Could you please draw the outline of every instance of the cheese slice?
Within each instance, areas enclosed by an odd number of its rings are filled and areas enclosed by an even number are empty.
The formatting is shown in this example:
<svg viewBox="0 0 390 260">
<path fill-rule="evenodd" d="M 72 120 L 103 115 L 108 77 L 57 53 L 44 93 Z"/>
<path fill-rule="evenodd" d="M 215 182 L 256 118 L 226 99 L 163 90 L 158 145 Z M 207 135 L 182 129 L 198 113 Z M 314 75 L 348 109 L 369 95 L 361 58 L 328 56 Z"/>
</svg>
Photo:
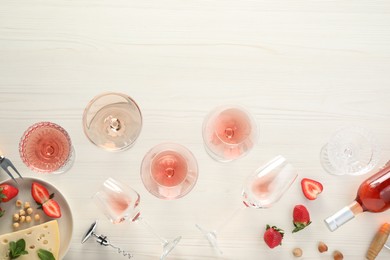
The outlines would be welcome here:
<svg viewBox="0 0 390 260">
<path fill-rule="evenodd" d="M 24 239 L 26 243 L 26 247 L 25 250 L 29 253 L 16 258 L 19 260 L 39 260 L 38 253 L 38 249 L 44 249 L 51 252 L 54 256 L 56 260 L 58 260 L 59 251 L 60 245 L 60 238 L 58 224 L 57 220 L 53 220 L 48 222 L 38 225 L 22 230 L 0 235 L 0 260 L 9 260 L 9 242 L 16 241 L 20 239 Z"/>
</svg>

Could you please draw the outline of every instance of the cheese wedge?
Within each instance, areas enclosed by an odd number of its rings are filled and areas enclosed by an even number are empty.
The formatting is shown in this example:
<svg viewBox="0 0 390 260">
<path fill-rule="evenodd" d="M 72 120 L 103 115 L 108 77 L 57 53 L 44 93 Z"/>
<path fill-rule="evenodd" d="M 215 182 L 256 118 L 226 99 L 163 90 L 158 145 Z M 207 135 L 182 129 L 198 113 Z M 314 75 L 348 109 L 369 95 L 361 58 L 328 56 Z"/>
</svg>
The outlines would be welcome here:
<svg viewBox="0 0 390 260">
<path fill-rule="evenodd" d="M 24 239 L 26 243 L 26 247 L 25 249 L 29 253 L 16 258 L 19 260 L 39 260 L 38 253 L 37 253 L 39 249 L 44 249 L 51 252 L 54 256 L 56 260 L 59 260 L 58 256 L 60 247 L 60 238 L 58 224 L 57 220 L 54 220 L 38 225 L 22 230 L 0 235 L 0 260 L 9 260 L 9 242 L 16 241 L 20 239 Z"/>
</svg>

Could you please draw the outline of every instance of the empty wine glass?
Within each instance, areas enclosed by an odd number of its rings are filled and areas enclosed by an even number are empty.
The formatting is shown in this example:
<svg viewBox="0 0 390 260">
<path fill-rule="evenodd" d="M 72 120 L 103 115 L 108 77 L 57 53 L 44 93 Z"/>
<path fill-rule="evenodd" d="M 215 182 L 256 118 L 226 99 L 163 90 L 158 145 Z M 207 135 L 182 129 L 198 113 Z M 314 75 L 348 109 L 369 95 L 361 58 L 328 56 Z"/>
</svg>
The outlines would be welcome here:
<svg viewBox="0 0 390 260">
<path fill-rule="evenodd" d="M 165 259 L 168 254 L 172 251 L 180 240 L 181 236 L 169 241 L 159 235 L 155 232 L 144 218 L 142 218 L 139 206 L 140 202 L 140 195 L 130 187 L 112 178 L 108 178 L 103 184 L 99 191 L 95 194 L 94 199 L 95 202 L 112 223 L 116 224 L 126 221 L 141 223 L 153 234 L 159 239 L 163 247 L 163 251 L 160 257 L 160 260 Z"/>
<path fill-rule="evenodd" d="M 226 105 L 215 108 L 207 115 L 203 123 L 203 139 L 206 150 L 211 157 L 216 160 L 222 162 L 228 162 L 242 157 L 248 153 L 253 147 L 258 138 L 258 131 L 256 123 L 253 117 L 242 107 L 233 105 Z"/>
<path fill-rule="evenodd" d="M 174 143 L 162 143 L 152 148 L 145 156 L 141 165 L 141 178 L 147 190 L 152 194 L 161 199 L 177 199 L 183 197 L 191 191 L 197 181 L 198 173 L 198 169 L 197 162 L 193 154 L 184 146 Z"/>
<path fill-rule="evenodd" d="M 75 154 L 70 137 L 64 128 L 54 123 L 48 122 L 40 122 L 31 126 L 26 130 L 21 138 L 19 145 L 19 152 L 22 160 L 25 164 L 27 166 L 34 171 L 42 173 L 63 173 L 71 168 L 74 162 Z"/>
<path fill-rule="evenodd" d="M 244 207 L 239 208 L 228 218 L 221 222 L 219 226 L 214 230 L 208 231 L 197 225 L 196 226 L 204 235 L 215 249 L 220 253 L 223 253 L 219 248 L 217 241 L 217 232 L 220 232 L 223 227 L 241 210 L 245 208 L 252 208 L 259 209 L 268 208 L 274 205 L 288 189 L 296 179 L 298 175 L 296 170 L 284 157 L 279 155 L 259 168 L 250 175 L 245 182 L 242 192 L 242 196 Z"/>
<path fill-rule="evenodd" d="M 365 128 L 354 126 L 350 126 L 341 129 L 334 134 L 322 149 L 320 155 L 321 163 L 323 167 L 329 174 L 342 175 L 346 174 L 351 175 L 361 175 L 367 173 L 373 169 L 378 163 L 380 155 L 380 149 L 373 134 Z"/>
<path fill-rule="evenodd" d="M 92 99 L 84 110 L 83 119 L 83 126 L 85 134 L 90 141 L 97 146 L 109 151 L 120 151 L 130 148 L 134 143 L 140 134 L 142 126 L 142 117 L 141 112 L 136 102 L 130 97 L 124 94 L 111 92 L 109 93 L 101 94 Z"/>
</svg>

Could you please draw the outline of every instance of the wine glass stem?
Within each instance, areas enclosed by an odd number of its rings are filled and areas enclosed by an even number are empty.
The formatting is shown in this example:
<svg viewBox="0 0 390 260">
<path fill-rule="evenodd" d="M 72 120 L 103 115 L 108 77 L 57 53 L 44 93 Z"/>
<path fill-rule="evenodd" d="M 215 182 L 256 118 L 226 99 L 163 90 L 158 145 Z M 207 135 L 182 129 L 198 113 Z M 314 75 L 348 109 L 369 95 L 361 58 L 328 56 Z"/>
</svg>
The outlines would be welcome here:
<svg viewBox="0 0 390 260">
<path fill-rule="evenodd" d="M 223 219 L 214 231 L 215 234 L 220 233 L 231 221 L 237 215 L 244 209 L 248 207 L 244 206 L 246 207 L 239 206 L 241 207 L 238 207 L 229 215 Z"/>
<path fill-rule="evenodd" d="M 165 238 L 161 237 L 150 225 L 144 218 L 140 217 L 138 217 L 136 221 L 140 223 L 151 233 L 157 238 L 158 238 L 163 245 L 166 245 L 168 242 Z"/>
</svg>

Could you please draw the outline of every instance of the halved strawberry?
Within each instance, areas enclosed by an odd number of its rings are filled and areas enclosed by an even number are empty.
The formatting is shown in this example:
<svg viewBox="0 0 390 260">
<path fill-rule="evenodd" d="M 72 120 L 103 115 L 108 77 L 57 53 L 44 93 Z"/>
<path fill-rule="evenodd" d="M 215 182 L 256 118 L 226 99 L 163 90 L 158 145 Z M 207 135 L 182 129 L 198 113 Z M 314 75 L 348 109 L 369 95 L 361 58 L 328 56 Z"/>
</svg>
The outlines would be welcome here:
<svg viewBox="0 0 390 260">
<path fill-rule="evenodd" d="M 11 185 L 7 184 L 1 184 L 0 187 L 0 198 L 2 202 L 7 202 L 9 201 L 18 195 L 19 189 Z"/>
<path fill-rule="evenodd" d="M 301 186 L 303 193 L 307 199 L 311 200 L 315 200 L 319 194 L 323 191 L 323 185 L 319 182 L 311 179 L 305 178 L 304 177 L 301 181 Z"/>
<path fill-rule="evenodd" d="M 265 242 L 271 249 L 282 244 L 282 240 L 284 235 L 284 231 L 283 230 L 278 228 L 275 226 L 270 227 L 272 226 L 267 225 L 266 228 L 266 230 L 263 237 Z"/>
<path fill-rule="evenodd" d="M 42 204 L 42 208 L 45 214 L 50 217 L 53 218 L 60 218 L 61 216 L 61 212 L 59 204 L 55 201 L 55 200 L 51 199 Z"/>
<path fill-rule="evenodd" d="M 50 195 L 47 189 L 42 185 L 36 182 L 34 182 L 32 183 L 31 194 L 33 198 L 38 204 L 42 204 L 48 200 L 50 199 Z"/>
<path fill-rule="evenodd" d="M 299 231 L 305 228 L 309 225 L 311 224 L 310 215 L 307 209 L 304 205 L 297 205 L 294 207 L 293 214 L 293 223 L 295 227 L 295 228 L 292 232 L 294 233 Z"/>
</svg>

